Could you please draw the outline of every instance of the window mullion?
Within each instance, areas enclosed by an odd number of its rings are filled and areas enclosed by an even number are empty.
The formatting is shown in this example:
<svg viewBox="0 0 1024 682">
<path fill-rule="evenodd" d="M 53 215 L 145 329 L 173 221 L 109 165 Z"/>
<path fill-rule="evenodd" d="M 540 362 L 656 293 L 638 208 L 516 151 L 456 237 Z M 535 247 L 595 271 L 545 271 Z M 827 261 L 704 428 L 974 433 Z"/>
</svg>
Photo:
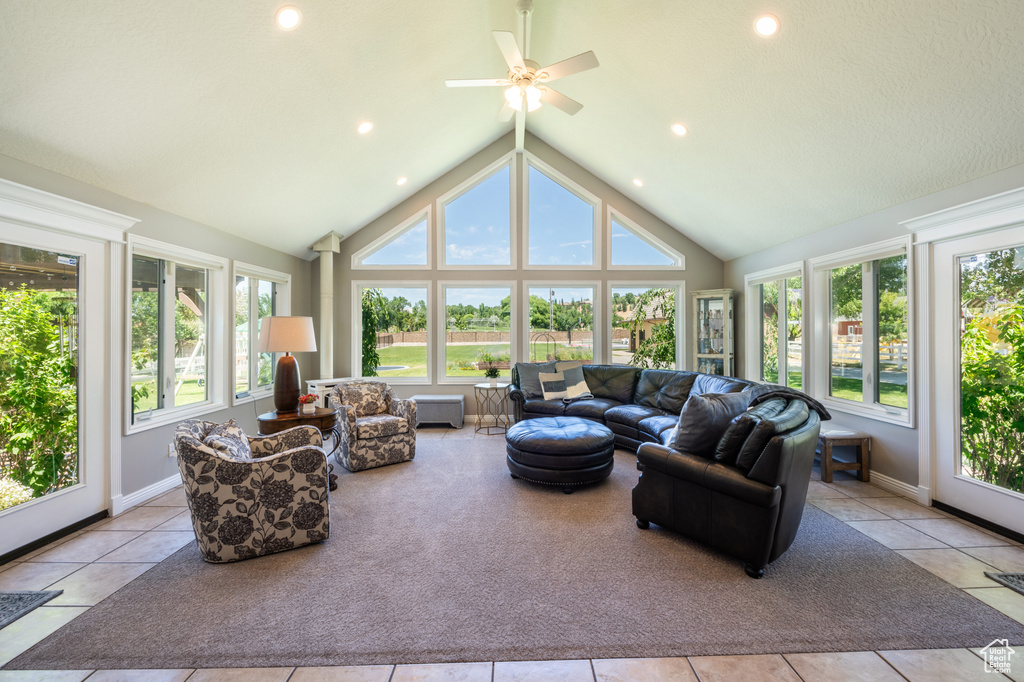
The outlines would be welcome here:
<svg viewBox="0 0 1024 682">
<path fill-rule="evenodd" d="M 878 380 L 876 368 L 878 328 L 877 299 L 877 268 L 874 261 L 868 261 L 863 264 L 862 268 L 862 338 L 861 343 L 862 387 L 863 405 L 872 405 L 878 403 Z"/>
<path fill-rule="evenodd" d="M 161 261 L 163 266 L 162 281 L 159 300 L 160 333 L 158 354 L 159 374 L 160 384 L 158 390 L 162 399 L 161 408 L 172 408 L 175 404 L 175 377 L 176 341 L 175 318 L 176 282 L 175 263 L 169 260 Z"/>
<path fill-rule="evenodd" d="M 778 281 L 778 327 L 777 332 L 778 338 L 777 353 L 778 357 L 779 385 L 788 386 L 788 348 L 787 344 L 788 338 L 788 292 L 786 279 Z"/>
<path fill-rule="evenodd" d="M 248 342 L 248 361 L 249 391 L 253 392 L 259 388 L 258 379 L 259 358 L 257 353 L 258 347 L 258 337 L 260 321 L 258 315 L 259 307 L 258 294 L 258 287 L 259 281 L 251 276 L 248 280 L 249 284 L 249 314 L 248 323 L 249 327 Z"/>
</svg>

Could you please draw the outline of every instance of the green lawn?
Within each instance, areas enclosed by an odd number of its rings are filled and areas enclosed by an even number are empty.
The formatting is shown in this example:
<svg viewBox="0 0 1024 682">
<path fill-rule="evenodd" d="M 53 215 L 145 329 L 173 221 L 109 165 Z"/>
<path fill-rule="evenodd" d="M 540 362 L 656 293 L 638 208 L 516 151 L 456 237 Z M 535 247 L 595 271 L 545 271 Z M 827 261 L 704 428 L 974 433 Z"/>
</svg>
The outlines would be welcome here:
<svg viewBox="0 0 1024 682">
<path fill-rule="evenodd" d="M 426 345 L 420 346 L 392 346 L 378 350 L 381 365 L 407 365 L 408 369 L 379 372 L 380 377 L 425 377 L 427 373 L 427 356 Z M 509 343 L 452 345 L 446 347 L 446 363 L 475 363 L 480 352 L 489 352 L 493 355 L 500 353 L 509 353 Z M 446 369 L 446 377 L 483 377 L 483 371 L 473 368 Z M 534 344 L 532 349 L 539 360 L 544 360 L 552 346 L 547 343 Z M 592 350 L 584 346 L 582 362 L 590 362 L 592 358 Z M 500 371 L 502 377 L 510 377 L 511 369 L 504 369 Z M 563 344 L 557 344 L 564 354 L 569 348 Z"/>
<path fill-rule="evenodd" d="M 206 387 L 198 385 L 198 378 L 184 381 L 175 398 L 175 406 L 181 406 L 206 401 Z M 157 409 L 157 395 L 155 378 L 144 382 L 133 382 L 135 386 L 149 385 L 149 396 L 141 400 L 134 411 L 137 415 L 151 409 Z"/>
<path fill-rule="evenodd" d="M 831 396 L 838 398 L 862 402 L 863 398 L 863 385 L 861 379 L 852 378 L 832 377 Z M 880 402 L 885 405 L 902 408 L 908 408 L 907 386 L 888 383 L 881 383 L 879 387 L 880 395 Z"/>
</svg>

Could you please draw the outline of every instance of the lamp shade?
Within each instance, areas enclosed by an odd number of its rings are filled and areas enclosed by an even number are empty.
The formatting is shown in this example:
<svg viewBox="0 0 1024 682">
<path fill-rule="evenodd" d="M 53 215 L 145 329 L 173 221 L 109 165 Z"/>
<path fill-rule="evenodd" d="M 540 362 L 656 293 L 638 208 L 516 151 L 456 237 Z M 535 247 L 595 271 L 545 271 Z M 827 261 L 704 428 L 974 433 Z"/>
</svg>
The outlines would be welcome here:
<svg viewBox="0 0 1024 682">
<path fill-rule="evenodd" d="M 258 351 L 262 353 L 273 352 L 315 352 L 317 349 L 312 318 L 307 316 L 272 316 L 263 318 L 260 325 L 258 345 Z"/>
</svg>

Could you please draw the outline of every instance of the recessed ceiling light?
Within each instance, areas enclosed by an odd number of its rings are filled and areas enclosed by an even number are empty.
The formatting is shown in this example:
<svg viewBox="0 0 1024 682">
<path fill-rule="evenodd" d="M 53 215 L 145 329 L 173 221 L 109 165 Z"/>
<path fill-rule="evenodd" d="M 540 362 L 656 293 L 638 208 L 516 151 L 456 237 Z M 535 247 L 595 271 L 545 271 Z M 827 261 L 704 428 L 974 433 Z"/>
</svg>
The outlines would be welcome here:
<svg viewBox="0 0 1024 682">
<path fill-rule="evenodd" d="M 641 179 L 637 178 L 633 179 L 633 184 L 637 187 L 642 187 L 644 183 Z"/>
<path fill-rule="evenodd" d="M 404 177 L 399 177 L 397 181 L 397 186 L 401 186 L 407 183 L 407 178 L 403 176 Z"/>
<path fill-rule="evenodd" d="M 372 122 L 367 121 L 362 123 L 358 126 L 357 131 L 361 134 L 365 134 L 369 132 L 373 129 L 374 125 Z"/>
<path fill-rule="evenodd" d="M 780 22 L 778 18 L 771 14 L 763 14 L 756 19 L 754 25 L 756 32 L 760 35 L 766 37 L 772 36 L 778 32 L 780 28 Z"/>
<path fill-rule="evenodd" d="M 671 127 L 672 132 L 679 136 L 683 136 L 687 134 L 688 130 L 684 125 L 679 123 L 674 123 Z"/>
<path fill-rule="evenodd" d="M 283 30 L 292 30 L 300 23 L 301 17 L 300 11 L 295 6 L 283 6 L 276 13 L 275 18 L 277 25 Z"/>
</svg>

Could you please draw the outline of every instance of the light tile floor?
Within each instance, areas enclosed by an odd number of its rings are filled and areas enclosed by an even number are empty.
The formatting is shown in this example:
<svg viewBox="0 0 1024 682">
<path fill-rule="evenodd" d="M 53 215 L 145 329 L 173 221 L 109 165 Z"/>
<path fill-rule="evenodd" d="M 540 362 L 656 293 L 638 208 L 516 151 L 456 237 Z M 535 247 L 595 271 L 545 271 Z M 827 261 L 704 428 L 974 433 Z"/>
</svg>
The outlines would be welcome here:
<svg viewBox="0 0 1024 682">
<path fill-rule="evenodd" d="M 657 681 L 708 682 L 721 680 L 798 681 L 810 682 L 984 680 L 990 682 L 1007 677 L 985 672 L 980 653 L 966 649 L 858 652 L 644 659 L 612 659 L 338 667 L 122 671 L 0 671 L 0 681 L 99 682 L 200 682 L 204 680 L 259 682 L 460 682 L 578 681 L 595 682 Z M 193 540 L 185 499 L 179 487 L 113 519 L 104 520 L 0 567 L 0 590 L 65 589 L 62 595 L 0 631 L 0 665 L 3 665 Z M 1024 571 L 1024 546 L 840 472 L 830 484 L 822 483 L 816 466 L 808 492 L 808 502 L 1019 622 L 1024 623 L 1024 597 L 985 578 L 984 571 Z M 422 426 L 416 435 L 424 439 L 502 438 L 478 433 L 469 424 L 462 429 Z M 1024 679 L 1015 671 L 1011 679 Z M 1019 664 L 1024 673 L 1024 656 Z"/>
</svg>

